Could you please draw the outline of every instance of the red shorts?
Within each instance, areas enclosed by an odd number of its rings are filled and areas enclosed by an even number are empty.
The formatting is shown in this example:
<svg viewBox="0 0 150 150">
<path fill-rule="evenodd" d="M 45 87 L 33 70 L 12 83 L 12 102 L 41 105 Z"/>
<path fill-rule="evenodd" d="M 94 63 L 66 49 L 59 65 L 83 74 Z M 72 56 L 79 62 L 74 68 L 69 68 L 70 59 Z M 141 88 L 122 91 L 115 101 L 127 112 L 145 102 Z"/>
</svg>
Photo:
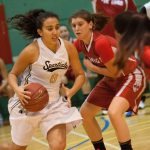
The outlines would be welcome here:
<svg viewBox="0 0 150 150">
<path fill-rule="evenodd" d="M 73 71 L 71 66 L 69 66 L 67 71 L 65 75 L 69 81 L 75 81 L 75 75 Z"/>
<path fill-rule="evenodd" d="M 147 79 L 143 70 L 139 67 L 137 68 L 136 68 L 134 72 L 130 73 L 130 74 L 116 79 L 116 80 L 110 77 L 106 77 L 106 76 L 100 81 L 98 83 L 92 91 L 86 101 L 93 104 L 103 108 L 108 109 L 109 106 L 112 100 L 115 96 L 123 97 L 124 98 L 129 102 L 130 106 L 129 110 L 132 110 L 136 115 L 138 111 L 138 106 L 140 102 L 142 93 L 143 93 L 146 87 L 147 83 Z"/>
</svg>

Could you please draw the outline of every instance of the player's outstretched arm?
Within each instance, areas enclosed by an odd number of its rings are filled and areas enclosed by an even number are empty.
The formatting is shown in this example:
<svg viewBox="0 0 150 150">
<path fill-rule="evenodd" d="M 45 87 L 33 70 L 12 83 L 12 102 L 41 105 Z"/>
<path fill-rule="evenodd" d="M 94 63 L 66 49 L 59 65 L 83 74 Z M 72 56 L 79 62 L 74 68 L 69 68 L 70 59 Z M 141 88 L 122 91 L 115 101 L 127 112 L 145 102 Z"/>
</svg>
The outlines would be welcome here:
<svg viewBox="0 0 150 150">
<path fill-rule="evenodd" d="M 70 64 L 72 68 L 75 75 L 75 80 L 74 84 L 72 88 L 66 92 L 66 96 L 70 98 L 71 100 L 71 98 L 83 85 L 85 81 L 85 76 L 81 63 L 79 59 L 78 53 L 74 45 L 71 43 L 67 41 L 65 41 L 65 45 L 68 53 Z"/>
</svg>

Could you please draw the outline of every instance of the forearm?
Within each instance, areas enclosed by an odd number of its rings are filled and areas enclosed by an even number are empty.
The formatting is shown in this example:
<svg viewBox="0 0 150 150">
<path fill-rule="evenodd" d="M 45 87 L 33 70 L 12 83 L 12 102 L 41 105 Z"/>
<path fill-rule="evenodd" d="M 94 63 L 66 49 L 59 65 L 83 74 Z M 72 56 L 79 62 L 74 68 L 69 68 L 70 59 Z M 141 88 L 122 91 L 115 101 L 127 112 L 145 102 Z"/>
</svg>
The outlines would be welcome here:
<svg viewBox="0 0 150 150">
<path fill-rule="evenodd" d="M 85 81 L 85 75 L 83 74 L 81 74 L 77 76 L 74 83 L 73 87 L 71 88 L 72 94 L 73 95 L 82 87 Z"/>
<path fill-rule="evenodd" d="M 2 91 L 5 87 L 6 89 L 6 87 L 8 84 L 8 80 L 6 79 L 2 81 L 2 83 L 0 87 L 0 91 Z"/>
<path fill-rule="evenodd" d="M 16 90 L 18 87 L 18 79 L 14 74 L 10 73 L 8 76 L 8 82 L 11 87 L 16 94 Z"/>
<path fill-rule="evenodd" d="M 92 71 L 105 76 L 112 77 L 118 77 L 119 75 L 114 74 L 110 72 L 107 68 L 104 68 L 93 65 L 90 69 Z"/>
</svg>

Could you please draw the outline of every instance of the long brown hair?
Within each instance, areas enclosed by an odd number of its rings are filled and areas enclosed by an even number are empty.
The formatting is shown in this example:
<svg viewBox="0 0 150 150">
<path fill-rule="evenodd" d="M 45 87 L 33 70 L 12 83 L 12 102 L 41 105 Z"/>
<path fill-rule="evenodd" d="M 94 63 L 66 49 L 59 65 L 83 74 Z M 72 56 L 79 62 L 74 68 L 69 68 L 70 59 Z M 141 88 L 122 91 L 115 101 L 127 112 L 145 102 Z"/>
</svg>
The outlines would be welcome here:
<svg viewBox="0 0 150 150">
<path fill-rule="evenodd" d="M 133 54 L 135 50 L 138 50 L 139 56 L 141 56 L 145 46 L 150 46 L 150 21 L 147 16 L 142 15 L 138 13 L 136 14 L 134 14 L 130 20 L 128 26 L 126 28 L 125 32 L 123 34 L 118 46 L 118 51 L 116 55 L 115 65 L 116 64 L 118 65 L 119 70 L 123 68 L 124 68 L 125 64 L 129 57 Z"/>
</svg>

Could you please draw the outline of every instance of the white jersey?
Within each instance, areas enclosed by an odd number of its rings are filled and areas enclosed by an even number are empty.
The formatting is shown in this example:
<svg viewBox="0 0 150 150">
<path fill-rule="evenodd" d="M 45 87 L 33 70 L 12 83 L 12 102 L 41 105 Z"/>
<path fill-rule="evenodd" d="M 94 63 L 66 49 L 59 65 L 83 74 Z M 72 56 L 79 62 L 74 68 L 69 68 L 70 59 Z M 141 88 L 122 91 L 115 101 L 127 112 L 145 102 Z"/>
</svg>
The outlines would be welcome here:
<svg viewBox="0 0 150 150">
<path fill-rule="evenodd" d="M 145 4 L 144 5 L 145 9 L 146 7 L 147 16 L 150 20 L 150 2 L 149 2 Z"/>
<path fill-rule="evenodd" d="M 63 41 L 60 37 L 59 39 L 60 43 L 60 48 L 56 51 L 58 52 L 54 53 L 47 47 L 43 43 L 41 38 L 38 38 L 37 40 L 39 47 L 40 54 L 39 55 L 39 59 L 35 62 L 26 68 L 23 73 L 23 80 L 21 84 L 22 85 L 28 84 L 31 83 L 39 83 L 43 85 L 47 90 L 49 94 L 49 104 L 59 99 L 60 95 L 59 94 L 61 80 L 67 70 L 69 65 L 69 61 L 68 54 Z"/>
</svg>

